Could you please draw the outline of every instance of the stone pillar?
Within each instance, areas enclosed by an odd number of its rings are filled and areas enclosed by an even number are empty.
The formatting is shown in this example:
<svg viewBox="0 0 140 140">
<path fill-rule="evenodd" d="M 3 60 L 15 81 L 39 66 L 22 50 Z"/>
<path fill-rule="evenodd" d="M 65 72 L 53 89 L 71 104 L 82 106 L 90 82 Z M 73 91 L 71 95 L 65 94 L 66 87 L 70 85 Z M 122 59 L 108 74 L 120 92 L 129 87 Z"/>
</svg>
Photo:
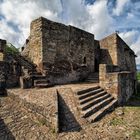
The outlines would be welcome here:
<svg viewBox="0 0 140 140">
<path fill-rule="evenodd" d="M 5 40 L 1 40 L 0 38 L 0 95 L 6 95 L 6 68 L 5 70 L 6 62 L 4 61 L 4 57 L 5 51 L 6 41 Z"/>
</svg>

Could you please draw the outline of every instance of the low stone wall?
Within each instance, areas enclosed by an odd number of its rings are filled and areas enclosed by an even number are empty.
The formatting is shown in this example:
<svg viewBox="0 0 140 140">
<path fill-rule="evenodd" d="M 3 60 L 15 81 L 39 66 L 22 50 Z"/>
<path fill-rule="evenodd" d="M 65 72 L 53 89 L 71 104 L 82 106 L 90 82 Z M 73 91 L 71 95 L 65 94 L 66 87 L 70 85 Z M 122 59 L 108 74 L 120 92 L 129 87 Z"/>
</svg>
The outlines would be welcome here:
<svg viewBox="0 0 140 140">
<path fill-rule="evenodd" d="M 0 95 L 5 95 L 6 93 L 6 76 L 5 67 L 6 63 L 4 61 L 0 61 Z"/>
<path fill-rule="evenodd" d="M 135 87 L 135 82 L 133 78 L 133 73 L 129 72 L 122 72 L 118 74 L 118 81 L 119 91 L 118 98 L 120 103 L 122 104 L 126 102 L 127 100 L 128 102 L 128 100 L 133 93 L 134 95 Z"/>
<path fill-rule="evenodd" d="M 24 105 L 22 106 L 29 110 L 36 115 L 40 123 L 47 126 L 48 127 L 54 132 L 54 131 L 57 132 L 59 131 L 58 114 L 58 97 L 57 92 L 54 88 L 54 90 L 44 89 L 28 89 L 24 90 L 20 89 L 9 89 L 8 91 L 8 95 L 16 101 L 14 102 L 19 102 L 17 103 Z"/>
<path fill-rule="evenodd" d="M 135 83 L 134 74 L 130 72 L 127 71 L 117 72 L 108 73 L 107 68 L 108 68 L 106 64 L 101 64 L 100 67 L 99 77 L 100 81 L 100 86 L 105 89 L 108 93 L 112 94 L 115 98 L 119 98 L 118 99 L 119 104 L 124 104 L 130 97 L 134 92 L 135 90 Z"/>
</svg>

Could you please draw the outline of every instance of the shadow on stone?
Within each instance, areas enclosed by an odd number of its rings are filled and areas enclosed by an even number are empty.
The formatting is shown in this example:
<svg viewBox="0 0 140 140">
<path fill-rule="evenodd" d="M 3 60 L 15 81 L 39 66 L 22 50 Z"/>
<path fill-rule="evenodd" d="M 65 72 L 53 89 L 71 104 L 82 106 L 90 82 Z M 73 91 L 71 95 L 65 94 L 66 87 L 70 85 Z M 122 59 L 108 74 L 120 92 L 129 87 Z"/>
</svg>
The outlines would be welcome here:
<svg viewBox="0 0 140 140">
<path fill-rule="evenodd" d="M 140 82 L 138 82 L 137 85 L 137 93 L 133 94 L 131 97 L 124 106 L 135 107 L 140 107 Z"/>
<path fill-rule="evenodd" d="M 58 94 L 58 106 L 59 110 L 58 108 L 59 114 L 59 132 L 73 132 L 78 131 L 78 132 L 82 129 L 80 125 L 77 121 L 73 114 L 70 110 L 63 98 Z"/>
<path fill-rule="evenodd" d="M 9 94 L 7 94 L 7 90 L 5 88 L 4 90 L 0 90 L 0 97 L 5 97 Z"/>
<path fill-rule="evenodd" d="M 2 118 L 0 118 L 0 140 L 15 140 L 15 137 L 13 135 L 4 122 Z"/>
</svg>

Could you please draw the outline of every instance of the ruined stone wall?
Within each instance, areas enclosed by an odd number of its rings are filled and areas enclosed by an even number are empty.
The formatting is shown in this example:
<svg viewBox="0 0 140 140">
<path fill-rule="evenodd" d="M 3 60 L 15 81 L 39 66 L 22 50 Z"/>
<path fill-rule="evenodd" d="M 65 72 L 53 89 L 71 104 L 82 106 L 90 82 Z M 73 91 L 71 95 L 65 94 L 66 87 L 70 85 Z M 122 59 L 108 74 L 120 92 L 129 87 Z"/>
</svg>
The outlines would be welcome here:
<svg viewBox="0 0 140 140">
<path fill-rule="evenodd" d="M 39 66 L 40 64 L 41 62 L 42 64 L 42 21 L 40 17 L 39 19 L 37 19 L 31 22 L 30 31 L 30 35 L 29 40 L 26 45 L 26 46 L 22 53 L 21 52 L 22 56 L 23 56 L 35 63 L 35 64 Z"/>
<path fill-rule="evenodd" d="M 48 70 L 49 80 L 56 84 L 67 83 L 67 82 L 79 80 L 81 78 L 87 76 L 88 73 L 94 71 L 95 67 L 94 65 L 95 51 L 94 39 L 94 35 L 91 34 L 82 30 L 71 26 L 67 26 L 62 24 L 50 21 L 46 19 L 42 18 L 42 61 L 43 69 L 44 69 Z M 55 80 L 53 80 L 54 78 L 55 76 Z"/>
<path fill-rule="evenodd" d="M 42 32 L 43 36 L 42 40 L 43 40 L 42 46 L 43 50 L 43 64 L 46 64 L 46 68 L 50 62 L 52 65 L 53 63 L 61 61 L 67 61 L 72 64 L 72 68 L 74 64 L 80 65 L 85 64 L 89 67 L 91 71 L 94 71 L 94 53 L 95 49 L 94 44 L 94 35 L 91 34 L 77 28 L 70 26 L 66 26 L 62 24 L 50 21 L 46 19 L 42 19 Z"/>
<path fill-rule="evenodd" d="M 0 39 L 0 61 L 4 61 L 5 57 L 5 52 L 6 40 L 4 40 Z"/>
<path fill-rule="evenodd" d="M 116 34 L 113 34 L 109 36 L 101 40 L 100 39 L 101 54 L 101 62 L 99 63 L 113 65 L 117 65 L 118 63 L 117 54 L 118 56 L 117 51 L 116 38 Z"/>
<path fill-rule="evenodd" d="M 100 64 L 99 69 L 99 76 L 100 86 L 105 89 L 108 93 L 112 94 L 116 99 L 117 97 L 119 93 L 118 89 L 119 91 L 118 82 L 118 74 L 117 72 L 113 72 L 113 73 L 107 71 L 107 65 L 105 64 Z"/>
<path fill-rule="evenodd" d="M 119 104 L 122 104 L 126 102 L 136 90 L 135 87 L 136 82 L 135 80 L 132 72 L 125 71 L 119 72 L 109 72 L 108 70 L 108 66 L 105 64 L 100 64 L 99 78 L 100 80 L 100 86 L 105 89 L 108 93 L 112 94 L 114 97 L 118 99 Z"/>
<path fill-rule="evenodd" d="M 117 46 L 118 50 L 117 48 L 118 54 L 118 65 L 121 69 L 122 71 L 125 70 L 133 72 L 137 71 L 136 70 L 135 55 L 134 53 L 124 41 L 118 36 L 117 37 Z"/>
<path fill-rule="evenodd" d="M 93 71 L 94 73 L 95 67 L 95 51 L 97 46 L 95 46 L 94 41 L 94 35 L 79 29 L 71 26 L 69 26 L 70 31 L 69 32 L 69 58 L 71 58 L 71 61 L 76 63 L 80 65 L 86 65 L 92 73 Z"/>
<path fill-rule="evenodd" d="M 42 35 L 42 61 L 45 69 L 46 66 L 47 68 L 49 64 L 52 64 L 58 61 L 62 61 L 70 59 L 68 57 L 69 36 L 69 31 L 68 27 L 60 23 L 53 22 L 48 20 L 44 18 L 42 18 Z"/>
<path fill-rule="evenodd" d="M 124 73 L 119 73 L 118 80 L 119 92 L 118 97 L 120 105 L 121 104 L 125 103 L 130 98 L 133 93 L 134 95 L 135 89 L 135 81 L 133 77 L 133 73 L 129 72 L 122 72 Z"/>
<path fill-rule="evenodd" d="M 94 35 L 91 34 L 87 32 L 71 26 L 67 26 L 63 24 L 54 22 L 46 19 L 42 17 L 38 19 L 34 20 L 31 24 L 31 28 L 29 40 L 26 44 L 26 46 L 22 53 L 23 56 L 28 58 L 37 65 L 41 69 L 48 69 L 52 71 L 52 68 L 54 64 L 62 62 L 62 61 L 68 63 L 65 65 L 70 65 L 70 71 L 80 66 L 85 65 L 89 68 L 90 71 L 94 71 L 94 62 L 96 47 L 94 43 Z"/>
</svg>

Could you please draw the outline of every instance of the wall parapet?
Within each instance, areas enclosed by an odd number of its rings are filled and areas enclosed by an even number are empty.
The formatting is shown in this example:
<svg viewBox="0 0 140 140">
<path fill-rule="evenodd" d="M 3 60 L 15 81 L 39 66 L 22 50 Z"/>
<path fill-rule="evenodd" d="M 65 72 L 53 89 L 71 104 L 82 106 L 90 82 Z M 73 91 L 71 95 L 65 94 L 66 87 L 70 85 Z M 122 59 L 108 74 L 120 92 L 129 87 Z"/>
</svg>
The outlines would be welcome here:
<svg viewBox="0 0 140 140">
<path fill-rule="evenodd" d="M 111 71 L 113 72 L 108 71 L 108 66 L 105 64 L 100 64 L 99 67 L 99 76 L 100 86 L 105 89 L 108 93 L 112 94 L 115 98 L 118 98 L 118 102 L 121 104 L 125 103 L 134 92 L 135 90 L 135 83 L 136 85 L 133 72 L 129 71 L 121 71 L 115 72 Z"/>
</svg>

